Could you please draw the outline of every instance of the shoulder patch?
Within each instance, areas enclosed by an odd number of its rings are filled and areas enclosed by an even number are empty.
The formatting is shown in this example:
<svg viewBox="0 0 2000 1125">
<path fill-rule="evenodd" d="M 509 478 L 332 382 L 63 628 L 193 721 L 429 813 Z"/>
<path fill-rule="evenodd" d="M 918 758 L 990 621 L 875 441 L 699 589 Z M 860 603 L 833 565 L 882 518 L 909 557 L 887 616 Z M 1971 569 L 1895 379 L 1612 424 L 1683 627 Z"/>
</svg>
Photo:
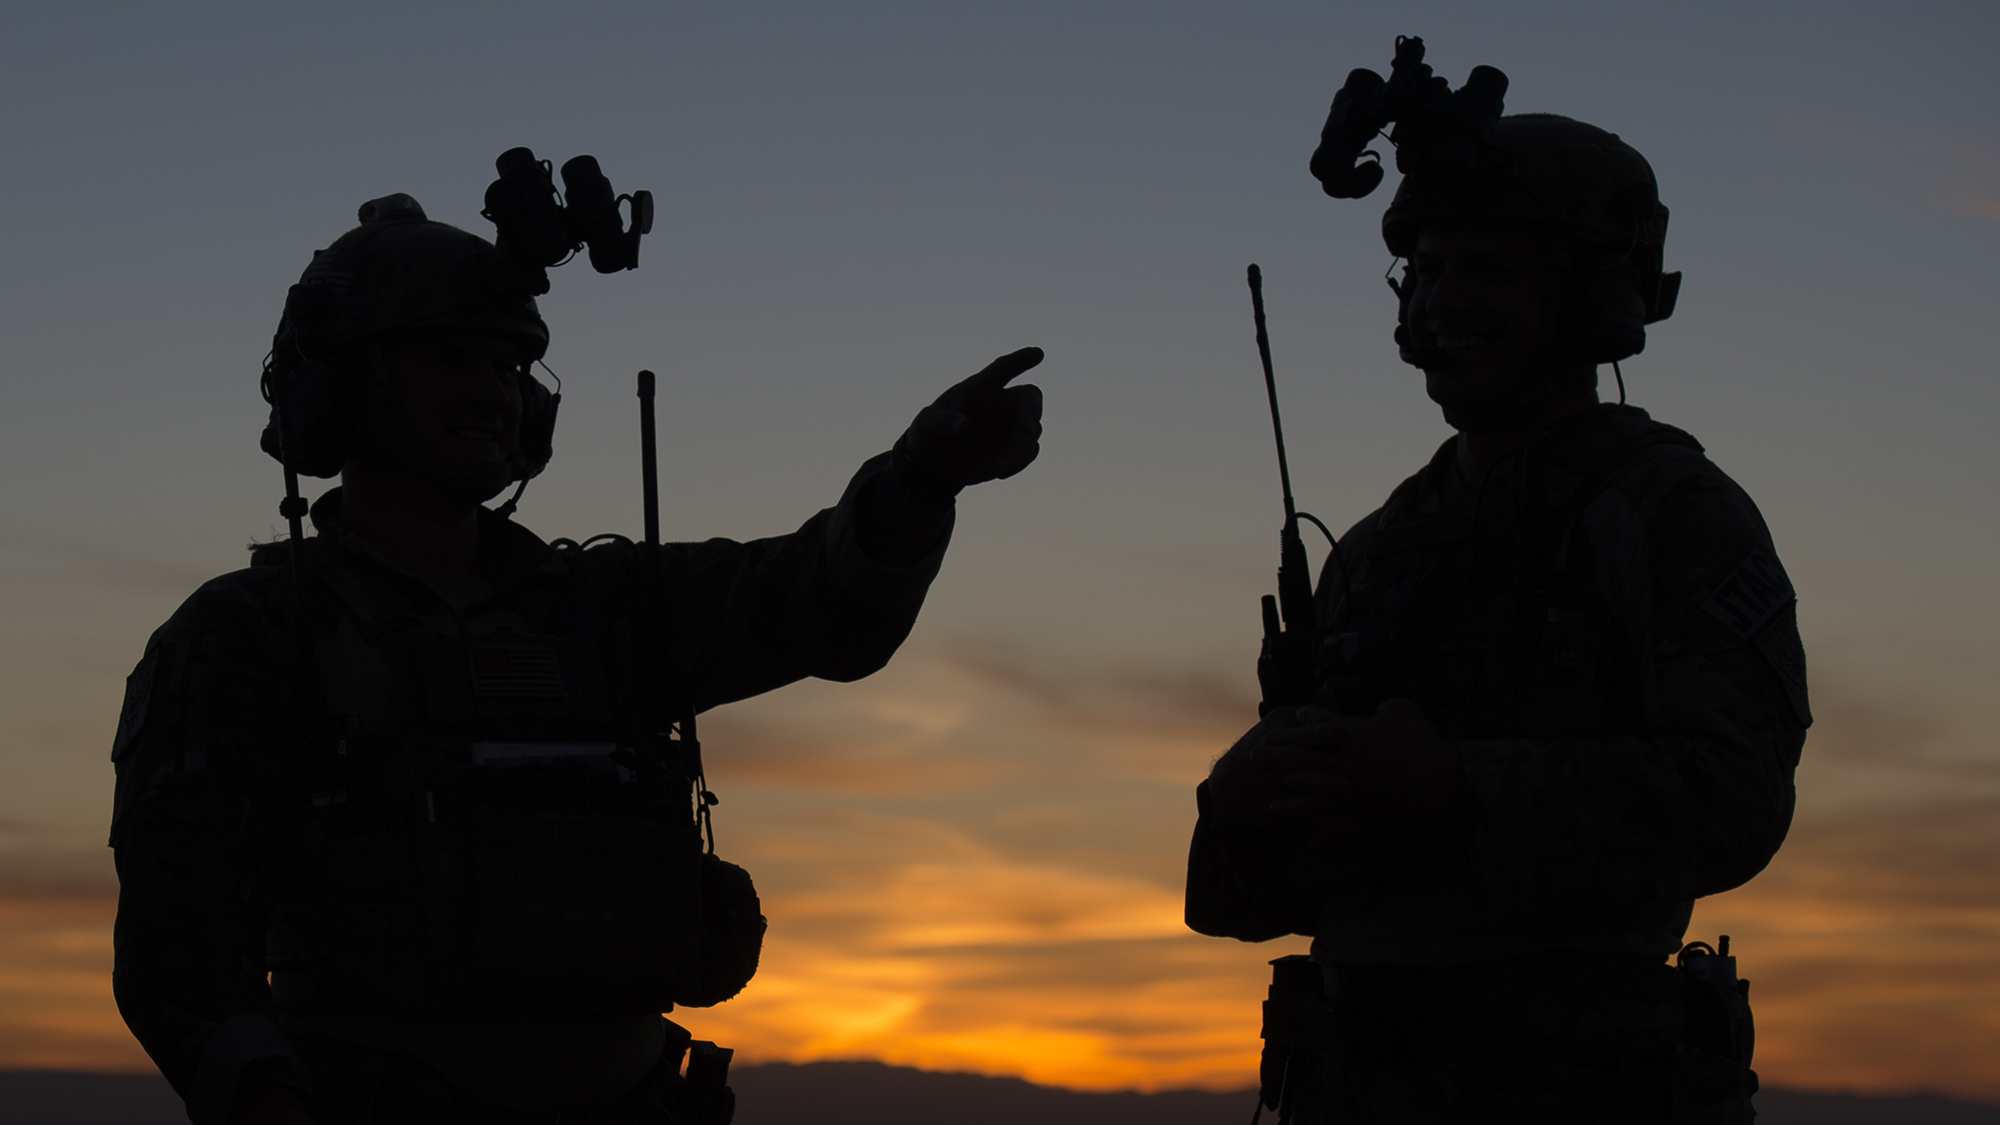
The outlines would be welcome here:
<svg viewBox="0 0 2000 1125">
<path fill-rule="evenodd" d="M 155 683 L 163 657 L 173 647 L 169 642 L 151 646 L 126 681 L 126 689 L 112 751 L 112 760 L 120 763 L 144 727 Z"/>
<path fill-rule="evenodd" d="M 1795 601 L 1795 592 L 1783 569 L 1761 549 L 1753 549 L 1702 605 L 1703 610 L 1726 626 L 1744 640 L 1750 640 L 1777 614 Z"/>
</svg>

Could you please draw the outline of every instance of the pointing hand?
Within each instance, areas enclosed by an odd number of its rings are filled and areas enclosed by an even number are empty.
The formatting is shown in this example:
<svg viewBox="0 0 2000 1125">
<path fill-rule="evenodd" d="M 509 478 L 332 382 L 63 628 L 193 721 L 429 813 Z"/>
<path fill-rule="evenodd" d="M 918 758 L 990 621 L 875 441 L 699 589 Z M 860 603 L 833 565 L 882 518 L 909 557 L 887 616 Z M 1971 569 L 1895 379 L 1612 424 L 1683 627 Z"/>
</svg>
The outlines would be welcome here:
<svg viewBox="0 0 2000 1125">
<path fill-rule="evenodd" d="M 1040 387 L 1031 384 L 1009 387 L 1009 382 L 1042 362 L 1043 351 L 1030 346 L 997 358 L 981 371 L 948 389 L 932 404 L 921 411 L 898 442 L 895 451 L 898 470 L 919 490 L 950 496 L 969 485 L 1013 476 L 1038 457 L 1043 399 Z"/>
</svg>

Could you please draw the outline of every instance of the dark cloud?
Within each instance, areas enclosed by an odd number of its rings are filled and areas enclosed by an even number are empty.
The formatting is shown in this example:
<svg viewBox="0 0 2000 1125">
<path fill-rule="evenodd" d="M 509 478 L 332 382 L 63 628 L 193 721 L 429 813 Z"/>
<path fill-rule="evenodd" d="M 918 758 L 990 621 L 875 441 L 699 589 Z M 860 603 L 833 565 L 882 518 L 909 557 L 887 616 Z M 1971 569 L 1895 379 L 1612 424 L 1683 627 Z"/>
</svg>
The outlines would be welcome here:
<svg viewBox="0 0 2000 1125">
<path fill-rule="evenodd" d="M 0 1058 L 10 1067 L 145 1070 L 151 1066 L 118 1015 L 110 993 L 111 928 L 118 898 L 107 849 L 98 851 L 0 851 Z"/>
<path fill-rule="evenodd" d="M 1072 793 L 1102 778 L 1192 785 L 1221 751 L 1255 720 L 1255 701 L 1224 675 L 1195 663 L 1097 665 L 1027 652 L 1013 642 L 962 634 L 935 650 L 905 654 L 889 672 L 829 696 L 806 686 L 774 699 L 723 709 L 703 720 L 712 773 L 716 781 L 906 801 L 934 801 L 979 797 L 985 807 L 976 815 L 991 820 L 1011 808 L 1045 805 L 1050 792 Z M 990 798 L 1003 791 L 1019 798 L 997 803 Z"/>
<path fill-rule="evenodd" d="M 1808 738 L 1797 781 L 1803 808 L 1812 809 L 1828 797 L 1846 805 L 1859 801 L 1898 809 L 1937 797 L 2000 796 L 2000 728 L 1989 710 L 1977 705 L 2000 675 L 2000 650 L 1982 638 L 1958 641 L 1914 636 L 1901 629 L 1818 642 L 1813 649 L 1813 708 L 1817 717 Z"/>
<path fill-rule="evenodd" d="M 990 638 L 959 635 L 946 646 L 942 655 L 948 663 L 985 683 L 1019 695 L 1058 718 L 1079 723 L 1186 727 L 1238 733 L 1256 720 L 1256 699 L 1238 682 L 1213 668 L 1181 662 L 1149 664 L 1085 665 Z"/>
<path fill-rule="evenodd" d="M 994 773 L 992 765 L 973 758 L 927 752 L 938 749 L 889 724 L 849 718 L 810 725 L 725 712 L 703 721 L 703 741 L 715 749 L 713 771 L 719 780 L 827 791 L 902 796 L 947 793 L 977 785 Z"/>
<path fill-rule="evenodd" d="M 111 849 L 45 849 L 17 848 L 0 850 L 0 904 L 11 903 L 72 901 L 86 903 L 116 902 L 117 881 Z"/>
<path fill-rule="evenodd" d="M 1774 890 L 1825 895 L 1850 904 L 1865 900 L 1889 911 L 1903 906 L 1988 908 L 2000 912 L 2000 797 L 1929 800 L 1891 808 L 1863 808 L 1814 817 L 1798 824 L 1764 880 Z"/>
</svg>

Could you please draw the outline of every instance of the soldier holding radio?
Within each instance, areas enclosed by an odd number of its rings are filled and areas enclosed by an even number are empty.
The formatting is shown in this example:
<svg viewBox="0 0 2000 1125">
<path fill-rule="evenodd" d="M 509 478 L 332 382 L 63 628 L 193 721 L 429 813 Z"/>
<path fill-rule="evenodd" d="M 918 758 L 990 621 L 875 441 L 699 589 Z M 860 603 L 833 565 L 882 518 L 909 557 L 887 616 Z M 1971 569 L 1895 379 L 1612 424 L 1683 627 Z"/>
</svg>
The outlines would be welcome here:
<svg viewBox="0 0 2000 1125">
<path fill-rule="evenodd" d="M 1792 589 L 1758 509 L 1687 434 L 1622 403 L 1599 402 L 1596 373 L 1642 349 L 1646 326 L 1672 313 L 1680 276 L 1661 271 L 1667 217 L 1650 165 L 1614 134 L 1550 114 L 1500 115 L 1506 77 L 1483 66 L 1456 92 L 1424 66 L 1421 40 L 1404 39 L 1390 80 L 1358 69 L 1337 98 L 1311 168 L 1330 196 L 1365 196 L 1383 177 L 1361 152 L 1391 122 L 1402 181 L 1381 225 L 1390 252 L 1404 259 L 1395 340 L 1456 435 L 1338 541 L 1316 590 L 1267 615 L 1264 718 L 1218 761 L 1203 787 L 1188 872 L 1187 922 L 1199 932 L 1251 941 L 1310 934 L 1312 957 L 1281 959 L 1267 1012 L 1263 1102 L 1288 1123 L 1749 1122 L 1749 1020 L 1731 960 L 1691 944 L 1674 970 L 1696 898 L 1738 887 L 1764 867 L 1784 839 L 1793 809 L 1793 777 L 1810 719 Z"/>
</svg>

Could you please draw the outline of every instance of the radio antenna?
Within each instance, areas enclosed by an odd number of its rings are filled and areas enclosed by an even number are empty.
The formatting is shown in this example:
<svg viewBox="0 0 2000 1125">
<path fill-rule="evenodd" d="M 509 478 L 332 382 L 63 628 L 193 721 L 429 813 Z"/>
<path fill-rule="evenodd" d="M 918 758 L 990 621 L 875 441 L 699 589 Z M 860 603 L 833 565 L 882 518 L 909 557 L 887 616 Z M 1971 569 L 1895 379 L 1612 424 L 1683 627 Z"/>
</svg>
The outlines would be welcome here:
<svg viewBox="0 0 2000 1125">
<path fill-rule="evenodd" d="M 1248 267 L 1247 277 L 1252 299 L 1256 338 L 1269 404 L 1279 464 L 1285 520 L 1280 535 L 1281 552 L 1277 596 L 1265 595 L 1261 600 L 1264 640 L 1258 663 L 1259 680 L 1263 691 L 1260 716 L 1277 707 L 1311 703 L 1315 693 L 1315 653 L 1318 624 L 1309 564 L 1299 531 L 1300 514 L 1295 509 L 1267 329 L 1260 268 L 1254 263 Z"/>
<path fill-rule="evenodd" d="M 1267 328 L 1260 267 L 1254 263 L 1248 266 L 1247 277 L 1252 299 L 1256 342 L 1260 357 L 1276 444 L 1287 533 L 1295 537 L 1297 517 L 1289 474 L 1288 460 L 1276 388 L 1273 364 Z"/>
<path fill-rule="evenodd" d="M 643 525 L 642 564 L 645 568 L 643 606 L 645 620 L 641 628 L 641 674 L 646 680 L 642 696 L 649 701 L 646 716 L 647 735 L 662 756 L 671 748 L 679 750 L 679 761 L 674 764 L 694 786 L 695 815 L 709 854 L 715 852 L 711 809 L 719 800 L 707 789 L 696 730 L 695 705 L 692 695 L 673 701 L 685 707 L 676 720 L 666 717 L 659 680 L 665 670 L 659 637 L 663 607 L 655 403 L 656 376 L 651 370 L 640 370 L 637 377 L 637 395 L 640 401 Z M 678 725 L 678 739 L 670 737 Z"/>
</svg>

